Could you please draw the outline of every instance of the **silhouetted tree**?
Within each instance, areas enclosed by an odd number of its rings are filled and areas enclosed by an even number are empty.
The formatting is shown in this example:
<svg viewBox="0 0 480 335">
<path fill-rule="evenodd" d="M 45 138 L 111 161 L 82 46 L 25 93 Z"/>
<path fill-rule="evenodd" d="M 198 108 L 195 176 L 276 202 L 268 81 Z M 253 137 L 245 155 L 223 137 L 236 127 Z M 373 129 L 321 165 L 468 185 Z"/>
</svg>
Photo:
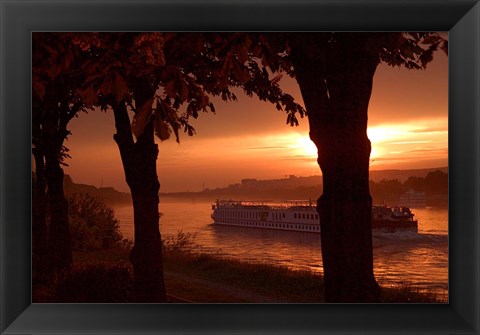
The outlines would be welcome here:
<svg viewBox="0 0 480 335">
<path fill-rule="evenodd" d="M 425 178 L 421 177 L 414 176 L 410 176 L 404 183 L 405 187 L 409 189 L 411 189 L 417 191 L 425 192 Z"/>
<path fill-rule="evenodd" d="M 32 73 L 33 94 L 32 99 L 32 152 L 34 159 L 36 172 L 33 186 L 32 227 L 33 236 L 32 241 L 33 266 L 34 274 L 41 276 L 51 271 L 56 272 L 68 269 L 72 264 L 71 241 L 68 222 L 68 207 L 63 188 L 63 181 L 64 173 L 62 167 L 64 158 L 68 156 L 68 149 L 62 144 L 68 135 L 67 124 L 80 111 L 84 109 L 84 105 L 81 99 L 75 93 L 75 88 L 81 75 L 76 69 L 70 67 L 73 57 L 72 51 L 54 49 L 59 40 L 55 35 L 44 33 L 35 33 L 33 38 Z M 55 62 L 60 56 L 64 62 L 60 64 Z"/>
<path fill-rule="evenodd" d="M 433 54 L 439 47 L 447 52 L 447 42 L 435 33 L 328 33 L 277 33 L 251 34 L 255 40 L 266 51 L 260 57 L 263 63 L 274 72 L 283 71 L 296 78 L 307 110 L 311 138 L 318 150 L 318 163 L 323 173 L 323 193 L 316 203 L 320 216 L 322 248 L 325 282 L 325 297 L 327 302 L 365 302 L 378 300 L 379 289 L 373 274 L 373 261 L 371 227 L 371 197 L 369 189 L 369 161 L 371 144 L 367 136 L 368 105 L 372 89 L 373 77 L 379 63 L 384 62 L 393 66 L 403 66 L 409 69 L 422 69 L 433 59 Z"/>
<path fill-rule="evenodd" d="M 371 198 L 369 190 L 369 165 L 371 145 L 367 135 L 368 105 L 372 89 L 373 77 L 378 64 L 382 61 L 394 66 L 404 66 L 410 69 L 422 69 L 433 59 L 433 52 L 441 47 L 446 51 L 446 42 L 439 35 L 432 33 L 304 33 L 287 35 L 287 44 L 290 49 L 290 60 L 307 109 L 311 139 L 318 148 L 318 163 L 322 171 L 324 188 L 322 196 L 318 199 L 317 206 L 320 215 L 322 250 L 325 281 L 325 297 L 327 302 L 362 302 L 377 301 L 379 292 L 378 285 L 373 274 L 373 259 L 371 229 Z"/>
<path fill-rule="evenodd" d="M 418 177 L 412 176 L 407 179 L 404 183 L 405 187 L 418 191 L 425 192 L 429 195 L 444 195 L 448 194 L 448 174 L 440 170 L 436 170 L 428 173 L 425 177 Z"/>
<path fill-rule="evenodd" d="M 389 180 L 382 179 L 380 182 L 376 183 L 374 181 L 370 181 L 369 186 L 370 184 L 370 191 L 373 199 L 378 202 L 394 203 L 398 202 L 401 195 L 407 190 L 405 186 L 397 179 Z"/>
<path fill-rule="evenodd" d="M 160 233 L 158 227 L 158 197 L 159 185 L 156 169 L 158 148 L 154 141 L 154 133 L 162 140 L 167 139 L 173 131 L 178 141 L 179 130 L 183 129 L 191 136 L 195 130 L 187 123 L 190 117 L 196 118 L 200 112 L 214 111 L 214 107 L 207 94 L 220 97 L 224 100 L 236 100 L 236 96 L 230 91 L 231 87 L 241 86 L 245 93 L 250 96 L 254 93 L 261 99 L 276 103 L 278 110 L 283 108 L 289 113 L 291 122 L 296 122 L 295 113 L 304 113 L 303 108 L 295 103 L 290 95 L 283 94 L 278 85 L 278 78 L 270 78 L 266 69 L 262 69 L 257 62 L 249 58 L 249 37 L 243 34 L 157 33 L 108 33 L 70 34 L 60 33 L 62 48 L 73 50 L 76 59 L 87 59 L 76 64 L 85 76 L 85 80 L 77 90 L 88 106 L 100 106 L 105 111 L 110 105 L 114 111 L 116 131 L 114 138 L 119 148 L 127 182 L 131 190 L 134 208 L 135 243 L 131 256 L 133 262 L 137 302 L 157 302 L 165 300 Z M 128 113 L 129 108 L 134 114 L 132 125 Z M 59 59 L 56 67 L 61 67 L 66 61 Z M 42 85 L 38 85 L 37 90 L 42 91 Z M 185 113 L 179 110 L 185 105 Z"/>
</svg>

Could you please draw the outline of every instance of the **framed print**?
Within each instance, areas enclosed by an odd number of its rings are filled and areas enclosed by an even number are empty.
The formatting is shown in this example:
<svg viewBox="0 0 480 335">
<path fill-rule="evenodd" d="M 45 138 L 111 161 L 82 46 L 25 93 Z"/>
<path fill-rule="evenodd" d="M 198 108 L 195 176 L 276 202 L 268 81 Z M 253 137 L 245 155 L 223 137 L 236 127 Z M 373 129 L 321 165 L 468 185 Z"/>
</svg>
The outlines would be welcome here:
<svg viewBox="0 0 480 335">
<path fill-rule="evenodd" d="M 0 331 L 5 334 L 31 333 L 451 333 L 478 334 L 480 331 L 479 220 L 478 204 L 480 203 L 480 3 L 473 1 L 1 1 Z M 266 64 L 252 60 L 247 71 L 229 58 L 223 39 L 231 41 L 232 32 L 245 32 L 248 46 L 253 40 L 285 34 L 292 64 L 261 51 L 264 63 L 287 72 L 294 67 L 299 83 L 311 82 L 312 68 L 302 68 L 316 52 L 313 46 L 323 35 L 333 54 L 325 57 L 331 61 L 343 56 L 343 67 L 338 66 L 323 81 L 328 89 L 309 92 L 309 85 L 299 86 L 313 125 L 313 101 L 334 100 L 345 108 L 361 108 L 336 97 L 337 92 L 357 93 L 343 82 L 335 86 L 336 79 L 347 72 L 358 78 L 369 70 L 369 59 L 358 45 L 368 45 L 368 53 L 378 46 L 369 38 L 381 32 L 409 32 L 412 41 L 422 41 L 438 53 L 448 51 L 448 60 L 443 63 L 443 77 L 437 77 L 438 96 L 427 94 L 423 105 L 432 109 L 448 107 L 448 125 L 425 121 L 425 125 L 411 132 L 443 133 L 441 139 L 417 137 L 418 142 L 427 143 L 419 151 L 413 147 L 407 152 L 419 162 L 428 155 L 447 168 L 444 171 L 428 171 L 444 181 L 444 191 L 435 191 L 435 202 L 444 202 L 443 228 L 432 227 L 429 236 L 441 247 L 427 251 L 408 245 L 414 256 L 419 252 L 433 252 L 437 268 L 425 268 L 418 276 L 428 277 L 428 272 L 439 270 L 441 280 L 430 285 L 441 288 L 444 299 L 409 302 L 400 300 L 366 303 L 378 300 L 375 288 L 367 275 L 355 278 L 348 295 L 327 278 L 328 296 L 296 300 L 269 299 L 268 296 L 229 301 L 227 298 L 193 301 L 162 290 L 151 284 L 156 272 L 149 272 L 145 258 L 157 263 L 157 249 L 151 246 L 157 241 L 161 252 L 170 254 L 176 266 L 182 262 L 171 255 L 179 245 L 190 249 L 189 235 L 181 231 L 162 244 L 157 232 L 143 227 L 142 233 L 138 229 L 129 238 L 147 242 L 130 247 L 117 233 L 120 229 L 124 237 L 131 228 L 119 228 L 108 207 L 87 198 L 72 198 L 70 206 L 78 212 L 69 212 L 80 254 L 88 271 L 78 270 L 78 278 L 56 276 L 57 283 L 44 278 L 41 291 L 36 281 L 39 276 L 36 227 L 31 228 L 40 208 L 49 219 L 63 210 L 63 200 L 55 198 L 53 170 L 48 171 L 48 205 L 39 205 L 34 180 L 38 180 L 35 150 L 42 147 L 47 167 L 53 157 L 68 157 L 61 144 L 53 155 L 40 141 L 50 125 L 38 122 L 38 101 L 47 101 L 45 81 L 58 77 L 73 62 L 90 74 L 79 92 L 82 109 L 100 105 L 111 107 L 115 116 L 115 149 L 117 144 L 121 154 L 115 154 L 119 166 L 123 163 L 136 214 L 120 212 L 132 222 L 153 217 L 158 221 L 158 180 L 146 178 L 153 170 L 137 162 L 159 153 L 147 145 L 145 151 L 132 154 L 133 146 L 122 149 L 129 139 L 121 138 L 122 129 L 135 136 L 135 150 L 147 143 L 145 128 L 163 140 L 170 136 L 172 143 L 179 130 L 194 131 L 185 119 L 175 114 L 183 102 L 189 106 L 181 111 L 196 118 L 197 111 L 215 110 L 204 92 L 219 96 L 219 100 L 236 100 L 228 85 L 239 87 L 263 100 L 276 101 L 293 125 L 296 117 L 306 112 L 292 98 L 277 89 L 280 77 L 271 79 L 268 71 L 255 71 Z M 221 241 L 235 236 L 236 244 L 257 252 L 253 245 L 266 236 L 229 230 L 228 226 L 245 226 L 237 229 L 256 229 L 256 231 L 298 230 L 311 240 L 292 241 L 280 233 L 274 237 L 284 245 L 320 243 L 318 231 L 322 228 L 322 247 L 338 251 L 335 244 L 323 239 L 329 233 L 322 224 L 320 228 L 311 223 L 318 220 L 312 200 L 306 203 L 296 201 L 266 206 L 262 199 L 218 200 L 206 207 L 215 225 L 202 238 L 209 241 L 206 247 L 223 246 Z M 422 220 L 423 210 L 408 209 L 425 200 L 419 192 L 409 191 L 395 198 L 400 207 L 375 206 L 367 218 L 373 229 L 384 229 L 388 235 L 399 229 L 420 230 L 412 213 Z M 162 70 L 162 92 L 133 80 L 143 68 L 117 69 L 95 83 L 101 71 L 108 72 L 124 54 L 117 47 L 137 33 L 134 45 L 139 50 L 135 60 L 153 67 L 166 65 L 169 58 L 177 69 Z M 324 193 L 338 197 L 348 183 L 340 181 L 354 178 L 339 167 L 355 159 L 338 150 L 318 164 L 334 161 L 341 165 L 323 165 Z M 73 182 L 83 174 L 99 180 L 100 187 L 120 199 L 123 195 L 108 188 L 121 170 L 105 169 L 104 174 L 93 175 L 86 167 L 95 167 L 93 155 L 79 155 L 87 163 L 64 168 L 67 174 L 73 171 L 68 186 L 86 190 Z M 431 53 L 416 57 L 416 53 L 424 53 L 409 45 L 398 55 L 380 47 L 381 59 L 390 65 L 420 68 L 431 60 Z M 88 267 L 98 250 L 112 250 L 112 244 L 129 251 L 123 254 L 126 266 L 116 267 L 111 273 L 107 264 Z M 91 123 L 77 126 L 76 131 L 84 131 L 84 151 L 106 157 L 111 150 L 104 148 Z M 61 228 L 50 225 L 50 235 L 56 234 L 56 253 L 44 261 L 57 270 L 71 261 L 64 248 L 68 239 L 61 237 Z M 388 159 L 375 152 L 380 131 L 394 132 L 397 127 L 384 128 L 377 133 L 368 133 L 374 147 L 364 163 L 388 166 L 388 161 L 400 160 L 391 147 Z M 335 216 L 346 215 L 326 195 L 316 203 L 320 217 L 340 225 Z M 310 131 L 310 138 L 318 145 L 311 150 L 302 138 L 295 138 L 297 156 L 317 159 L 317 149 L 326 136 Z M 248 150 L 263 153 L 280 152 L 285 142 L 261 142 L 261 134 L 246 144 Z M 374 238 L 375 256 L 385 262 L 396 261 L 391 241 L 382 234 L 380 247 Z M 260 180 L 248 178 L 248 164 L 242 165 L 241 184 L 225 187 L 239 197 L 249 193 L 235 193 L 235 189 L 255 189 Z M 339 251 L 335 256 L 322 249 L 324 260 L 309 262 L 336 269 L 335 260 L 349 258 Z M 84 74 L 73 71 L 55 88 L 55 94 L 83 79 Z M 82 206 L 91 206 L 101 214 L 101 228 L 82 216 Z M 223 195 L 218 184 L 202 180 L 200 194 Z M 200 51 L 192 57 L 197 63 L 193 65 L 174 54 L 195 45 Z M 187 182 L 175 188 L 164 184 L 160 196 L 182 193 L 190 187 Z M 350 54 L 336 53 L 332 43 L 355 45 Z M 246 59 L 257 51 L 243 48 L 235 49 L 237 60 Z M 356 198 L 353 214 L 363 210 L 372 200 Z M 65 55 L 59 67 L 46 61 L 44 55 Z M 321 128 L 334 135 L 346 130 L 339 126 L 344 122 L 332 114 L 329 117 L 338 121 L 335 129 Z M 107 296 L 101 285 L 118 286 L 119 296 Z M 305 178 L 292 175 L 275 183 L 294 181 L 299 188 Z M 368 267 L 361 256 L 349 261 L 350 267 Z M 291 267 L 287 255 L 268 251 L 285 262 L 281 264 Z M 349 60 L 362 59 L 362 70 L 349 66 Z M 405 192 L 407 186 L 425 179 L 419 178 L 402 181 Z M 225 166 L 224 173 L 217 173 L 218 180 L 234 168 L 234 163 Z M 394 201 L 391 195 L 371 194 L 383 201 Z M 209 66 L 216 69 L 215 80 L 203 70 Z M 386 79 L 379 86 L 389 87 L 396 79 Z M 122 128 L 123 116 L 136 116 Z M 107 129 L 100 119 L 95 120 L 96 129 Z M 129 165 L 144 179 L 128 174 Z M 210 169 L 208 166 L 195 165 L 196 172 Z M 448 104 L 445 93 L 448 63 Z M 105 276 L 105 283 L 96 280 L 98 273 Z M 341 179 L 328 179 L 326 170 Z M 410 268 L 420 269 L 412 257 Z M 370 192 L 381 183 L 370 182 Z M 67 147 L 78 145 L 73 136 Z M 398 137 L 404 148 L 409 139 Z M 275 38 L 270 47 L 284 43 Z M 408 264 L 396 272 L 410 271 Z M 181 169 L 176 161 L 170 171 Z M 170 41 L 173 52 L 163 46 Z M 42 80 L 36 69 L 43 67 Z M 178 207 L 174 217 L 185 211 Z M 130 281 L 130 273 L 135 272 L 135 281 Z M 61 108 L 58 102 L 47 108 Z M 70 111 L 76 103 L 66 103 Z M 193 74 L 182 77 L 189 68 Z M 383 227 L 395 220 L 395 226 Z M 159 37 L 154 32 L 167 32 Z"/>
</svg>

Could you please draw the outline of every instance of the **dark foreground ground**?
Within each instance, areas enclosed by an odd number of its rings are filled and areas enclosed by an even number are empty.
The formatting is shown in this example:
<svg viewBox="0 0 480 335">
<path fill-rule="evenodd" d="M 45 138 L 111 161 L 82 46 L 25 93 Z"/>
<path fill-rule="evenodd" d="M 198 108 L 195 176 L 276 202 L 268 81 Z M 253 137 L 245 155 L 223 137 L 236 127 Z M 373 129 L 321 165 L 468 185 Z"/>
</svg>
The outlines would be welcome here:
<svg viewBox="0 0 480 335">
<path fill-rule="evenodd" d="M 176 303 L 323 303 L 322 276 L 306 271 L 293 271 L 286 268 L 265 264 L 245 262 L 224 258 L 219 255 L 210 255 L 194 252 L 190 250 L 170 248 L 165 251 L 165 280 L 169 302 Z M 74 253 L 74 267 L 70 273 L 50 281 L 34 284 L 32 301 L 36 303 L 53 302 L 130 303 L 132 295 L 132 268 L 128 258 L 128 249 L 116 248 L 102 251 L 78 251 Z M 382 287 L 381 303 L 432 303 L 443 302 L 433 293 L 414 291 L 408 284 L 401 287 Z"/>
</svg>

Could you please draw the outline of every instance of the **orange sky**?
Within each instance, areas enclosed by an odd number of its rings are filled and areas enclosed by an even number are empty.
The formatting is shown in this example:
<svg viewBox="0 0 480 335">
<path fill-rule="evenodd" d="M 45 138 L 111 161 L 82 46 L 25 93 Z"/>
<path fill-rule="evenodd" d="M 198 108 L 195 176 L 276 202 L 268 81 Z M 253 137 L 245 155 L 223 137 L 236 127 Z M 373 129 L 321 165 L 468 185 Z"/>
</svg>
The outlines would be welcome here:
<svg viewBox="0 0 480 335">
<path fill-rule="evenodd" d="M 182 135 L 180 145 L 172 138 L 164 142 L 158 141 L 160 151 L 157 166 L 162 192 L 181 191 L 185 190 L 198 191 L 204 186 L 208 188 L 220 187 L 239 182 L 242 178 L 271 179 L 293 174 L 300 176 L 319 175 L 320 171 L 316 161 L 316 149 L 308 137 L 308 121 L 301 118 L 299 127 L 286 126 L 286 115 L 276 110 L 274 106 L 254 98 L 245 97 L 238 93 L 239 102 L 224 103 L 215 99 L 216 114 L 204 114 L 191 122 L 198 133 L 193 137 Z M 369 107 L 369 128 L 368 133 L 373 145 L 371 170 L 423 168 L 447 166 L 448 146 L 448 60 L 444 52 L 437 52 L 432 63 L 425 70 L 417 71 L 395 68 L 380 64 L 374 78 L 374 85 Z M 72 134 L 65 143 L 70 150 L 71 159 L 65 162 L 70 165 L 64 169 L 76 182 L 96 185 L 111 186 L 122 191 L 128 191 L 121 164 L 119 152 L 113 139 L 114 129 L 113 113 L 97 111 L 83 114 L 71 121 L 70 128 Z M 282 87 L 301 101 L 301 95 L 295 81 L 289 78 L 283 78 Z"/>
</svg>

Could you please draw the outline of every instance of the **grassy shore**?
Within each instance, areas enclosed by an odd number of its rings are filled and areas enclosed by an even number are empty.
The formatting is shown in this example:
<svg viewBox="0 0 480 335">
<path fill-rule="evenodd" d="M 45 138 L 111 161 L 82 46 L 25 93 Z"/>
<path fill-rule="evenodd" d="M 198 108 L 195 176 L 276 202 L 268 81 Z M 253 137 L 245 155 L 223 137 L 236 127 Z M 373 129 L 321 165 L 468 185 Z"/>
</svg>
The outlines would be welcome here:
<svg viewBox="0 0 480 335">
<path fill-rule="evenodd" d="M 188 242 L 192 236 L 184 236 L 165 242 L 164 257 L 165 281 L 170 302 L 217 303 L 323 303 L 323 285 L 322 278 L 319 274 L 307 271 L 296 271 L 283 267 L 262 263 L 253 263 L 224 257 L 218 254 L 209 254 L 198 252 L 193 243 Z M 128 259 L 130 250 L 122 247 L 100 251 L 74 251 L 74 267 L 71 272 L 47 284 L 34 286 L 33 302 L 116 302 L 127 303 L 132 301 L 132 267 Z M 428 303 L 443 302 L 434 293 L 420 292 L 407 285 L 399 287 L 381 287 L 381 303 Z"/>
</svg>

